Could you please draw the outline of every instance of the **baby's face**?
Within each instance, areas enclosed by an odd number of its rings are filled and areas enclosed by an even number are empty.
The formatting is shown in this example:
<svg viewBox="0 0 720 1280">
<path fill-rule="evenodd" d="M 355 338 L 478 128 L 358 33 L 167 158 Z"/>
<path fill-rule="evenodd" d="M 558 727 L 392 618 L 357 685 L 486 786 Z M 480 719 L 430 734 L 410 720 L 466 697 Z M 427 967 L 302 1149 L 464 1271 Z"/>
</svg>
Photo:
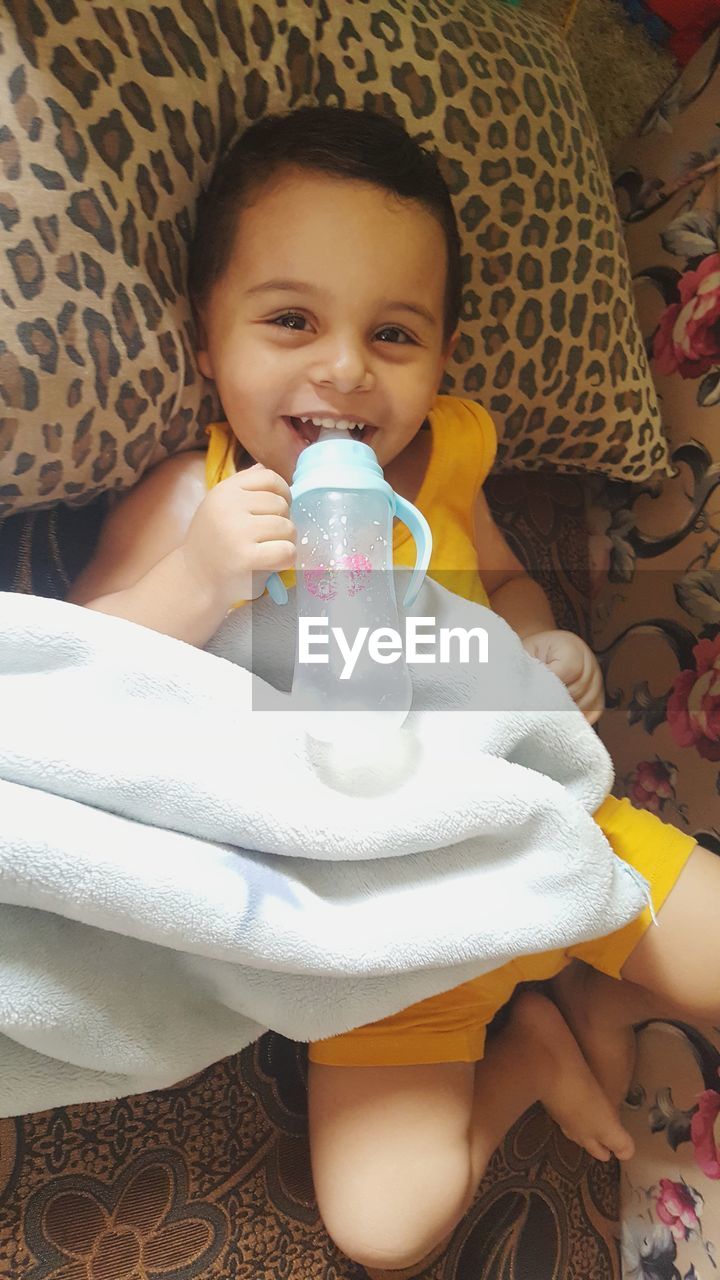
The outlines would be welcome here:
<svg viewBox="0 0 720 1280">
<path fill-rule="evenodd" d="M 227 271 L 213 290 L 204 313 L 200 368 L 216 382 L 229 424 L 250 455 L 290 481 L 300 452 L 317 438 L 321 419 L 361 424 L 354 434 L 373 447 L 383 467 L 400 454 L 417 432 L 435 396 L 448 351 L 442 335 L 447 252 L 443 232 L 435 218 L 412 201 L 402 201 L 369 184 L 287 169 L 259 192 L 254 203 L 242 213 Z"/>
</svg>

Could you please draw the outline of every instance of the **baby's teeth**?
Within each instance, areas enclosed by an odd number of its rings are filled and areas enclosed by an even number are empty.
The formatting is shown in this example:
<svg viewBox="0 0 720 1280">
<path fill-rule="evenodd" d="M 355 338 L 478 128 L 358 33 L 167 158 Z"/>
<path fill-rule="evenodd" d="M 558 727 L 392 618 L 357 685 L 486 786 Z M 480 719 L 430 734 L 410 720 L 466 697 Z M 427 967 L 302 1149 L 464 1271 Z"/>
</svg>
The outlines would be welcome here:
<svg viewBox="0 0 720 1280">
<path fill-rule="evenodd" d="M 348 419 L 335 420 L 330 418 L 323 418 L 303 417 L 299 420 L 305 424 L 311 424 L 323 429 L 351 430 L 356 427 L 360 428 L 365 424 Z"/>
</svg>

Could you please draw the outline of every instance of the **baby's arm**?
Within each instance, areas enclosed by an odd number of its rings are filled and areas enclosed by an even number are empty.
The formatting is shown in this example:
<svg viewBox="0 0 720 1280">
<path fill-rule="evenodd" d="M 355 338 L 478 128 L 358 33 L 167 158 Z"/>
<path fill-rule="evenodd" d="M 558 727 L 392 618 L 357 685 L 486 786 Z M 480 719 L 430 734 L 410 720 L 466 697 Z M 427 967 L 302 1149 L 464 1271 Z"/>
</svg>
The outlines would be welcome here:
<svg viewBox="0 0 720 1280">
<path fill-rule="evenodd" d="M 527 651 L 550 667 L 562 679 L 579 708 L 592 724 L 598 719 L 604 707 L 602 674 L 596 658 L 585 642 L 573 633 L 557 629 L 550 604 L 542 588 L 529 577 L 494 521 L 482 491 L 477 496 L 474 512 L 474 525 L 479 571 L 493 610 L 502 616 L 521 638 Z"/>
<path fill-rule="evenodd" d="M 295 534 L 289 518 L 289 489 L 283 479 L 260 465 L 241 472 L 206 492 L 203 454 L 189 453 L 162 463 L 120 500 L 104 524 L 94 557 L 72 588 L 69 600 L 126 619 L 200 646 L 210 638 L 233 603 L 258 595 L 271 571 L 292 567 L 295 556 Z"/>
</svg>

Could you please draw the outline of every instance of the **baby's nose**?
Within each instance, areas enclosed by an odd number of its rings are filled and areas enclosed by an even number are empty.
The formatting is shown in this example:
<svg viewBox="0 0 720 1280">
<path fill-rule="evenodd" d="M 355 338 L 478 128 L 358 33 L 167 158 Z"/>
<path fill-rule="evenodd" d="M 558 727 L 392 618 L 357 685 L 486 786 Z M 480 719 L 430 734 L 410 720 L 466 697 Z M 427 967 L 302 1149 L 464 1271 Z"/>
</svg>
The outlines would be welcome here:
<svg viewBox="0 0 720 1280">
<path fill-rule="evenodd" d="M 325 359 L 318 362 L 314 370 L 313 381 L 320 385 L 331 385 L 344 395 L 357 390 L 366 390 L 372 385 L 373 375 L 363 348 L 360 344 L 349 344 L 345 342 L 328 350 Z"/>
</svg>

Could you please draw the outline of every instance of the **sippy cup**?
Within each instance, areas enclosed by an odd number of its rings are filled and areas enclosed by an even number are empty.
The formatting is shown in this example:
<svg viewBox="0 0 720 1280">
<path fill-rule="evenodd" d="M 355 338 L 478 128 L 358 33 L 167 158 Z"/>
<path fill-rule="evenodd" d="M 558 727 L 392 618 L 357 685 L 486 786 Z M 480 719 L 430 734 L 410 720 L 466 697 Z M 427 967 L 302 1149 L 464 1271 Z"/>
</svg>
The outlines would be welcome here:
<svg viewBox="0 0 720 1280">
<path fill-rule="evenodd" d="M 304 713 L 308 734 L 320 742 L 345 742 L 402 726 L 412 702 L 412 686 L 403 651 L 405 633 L 400 624 L 393 572 L 393 519 L 396 514 L 410 529 L 417 547 L 416 564 L 405 593 L 404 606 L 410 606 L 418 594 L 430 560 L 432 536 L 425 517 L 388 485 L 372 448 L 336 430 L 326 430 L 315 444 L 308 446 L 299 457 L 292 483 L 292 515 L 298 532 L 296 586 L 298 630 L 292 691 L 293 704 Z M 266 584 L 275 603 L 286 603 L 288 596 L 281 579 L 274 573 Z"/>
</svg>

